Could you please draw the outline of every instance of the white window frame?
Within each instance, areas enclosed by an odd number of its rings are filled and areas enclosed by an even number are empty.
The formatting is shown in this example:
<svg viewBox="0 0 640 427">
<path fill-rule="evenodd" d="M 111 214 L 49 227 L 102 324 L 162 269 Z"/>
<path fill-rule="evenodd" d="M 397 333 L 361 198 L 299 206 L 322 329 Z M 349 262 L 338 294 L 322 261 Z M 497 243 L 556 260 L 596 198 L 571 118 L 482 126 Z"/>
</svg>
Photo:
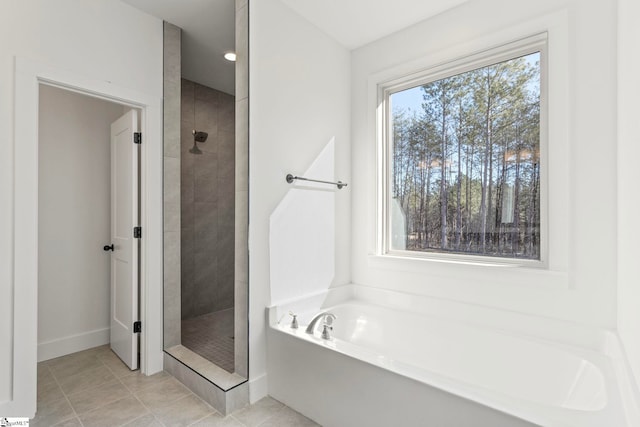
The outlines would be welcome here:
<svg viewBox="0 0 640 427">
<path fill-rule="evenodd" d="M 480 265 L 525 267 L 530 268 L 548 268 L 549 240 L 549 218 L 548 123 L 548 35 L 544 32 L 430 67 L 413 73 L 379 83 L 377 87 L 378 108 L 377 115 L 378 169 L 378 200 L 377 255 L 387 257 L 430 260 Z M 390 248 L 391 234 L 390 207 L 389 199 L 391 192 L 390 176 L 392 153 L 390 97 L 394 93 L 480 68 L 531 54 L 540 52 L 540 260 L 535 260 L 481 255 L 395 250 Z"/>
</svg>

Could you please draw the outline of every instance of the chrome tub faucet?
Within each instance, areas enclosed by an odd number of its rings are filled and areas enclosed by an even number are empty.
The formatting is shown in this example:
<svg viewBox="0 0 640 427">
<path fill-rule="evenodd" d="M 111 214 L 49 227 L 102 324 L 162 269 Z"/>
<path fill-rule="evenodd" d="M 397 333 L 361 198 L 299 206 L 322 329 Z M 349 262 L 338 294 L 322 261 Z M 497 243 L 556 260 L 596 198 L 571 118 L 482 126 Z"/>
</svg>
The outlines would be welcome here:
<svg viewBox="0 0 640 427">
<path fill-rule="evenodd" d="M 324 339 L 329 339 L 331 338 L 329 330 L 333 329 L 331 325 L 336 318 L 336 316 L 329 312 L 321 312 L 313 317 L 306 329 L 306 334 L 314 334 L 315 329 L 318 322 L 319 322 L 323 325 L 323 329 L 321 337 Z"/>
</svg>

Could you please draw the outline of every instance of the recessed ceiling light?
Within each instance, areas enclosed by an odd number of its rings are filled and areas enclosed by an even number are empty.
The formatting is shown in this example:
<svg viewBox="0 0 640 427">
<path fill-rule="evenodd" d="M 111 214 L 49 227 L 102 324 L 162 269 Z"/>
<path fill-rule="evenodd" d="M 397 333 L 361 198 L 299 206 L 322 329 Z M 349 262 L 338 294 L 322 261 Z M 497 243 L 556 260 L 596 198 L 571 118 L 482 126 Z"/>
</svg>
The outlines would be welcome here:
<svg viewBox="0 0 640 427">
<path fill-rule="evenodd" d="M 233 62 L 236 61 L 236 54 L 233 52 L 228 52 L 224 54 L 224 58 L 229 61 Z"/>
</svg>

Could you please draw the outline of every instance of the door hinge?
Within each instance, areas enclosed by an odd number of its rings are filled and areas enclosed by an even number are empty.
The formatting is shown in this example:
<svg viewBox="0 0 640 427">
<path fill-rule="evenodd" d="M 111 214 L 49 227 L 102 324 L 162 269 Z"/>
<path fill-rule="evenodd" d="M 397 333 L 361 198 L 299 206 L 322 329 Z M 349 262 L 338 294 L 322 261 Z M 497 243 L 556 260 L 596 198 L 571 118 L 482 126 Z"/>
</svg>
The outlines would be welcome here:
<svg viewBox="0 0 640 427">
<path fill-rule="evenodd" d="M 137 321 L 133 323 L 133 332 L 136 333 L 140 333 L 141 331 L 141 321 Z"/>
<path fill-rule="evenodd" d="M 141 144 L 142 142 L 142 137 L 141 132 L 134 132 L 134 135 L 133 140 L 135 144 Z"/>
<path fill-rule="evenodd" d="M 138 227 L 134 227 L 133 232 L 133 237 L 136 238 L 141 238 L 142 232 L 142 230 L 140 226 L 136 226 Z"/>
</svg>

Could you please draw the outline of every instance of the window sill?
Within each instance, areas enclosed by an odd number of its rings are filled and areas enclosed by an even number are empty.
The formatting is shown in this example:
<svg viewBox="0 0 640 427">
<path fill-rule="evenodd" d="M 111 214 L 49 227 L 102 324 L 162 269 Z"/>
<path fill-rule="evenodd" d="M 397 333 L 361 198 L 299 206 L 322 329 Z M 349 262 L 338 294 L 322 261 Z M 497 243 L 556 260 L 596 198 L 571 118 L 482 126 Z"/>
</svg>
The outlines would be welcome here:
<svg viewBox="0 0 640 427">
<path fill-rule="evenodd" d="M 392 253 L 384 255 L 372 254 L 368 255 L 367 260 L 368 268 L 389 271 L 411 275 L 418 275 L 421 281 L 429 281 L 436 278 L 445 278 L 447 283 L 463 283 L 486 284 L 512 286 L 524 286 L 539 289 L 554 290 L 571 288 L 568 271 L 553 270 L 545 266 L 541 266 L 542 262 L 536 262 L 537 266 L 499 262 L 488 262 L 476 260 L 427 257 L 416 257 Z"/>
<path fill-rule="evenodd" d="M 476 255 L 452 254 L 433 252 L 424 252 L 395 250 L 376 256 L 392 259 L 402 259 L 429 262 L 451 264 L 484 267 L 509 268 L 546 269 L 547 265 L 544 261 L 538 260 L 509 258 L 505 258 Z"/>
</svg>

